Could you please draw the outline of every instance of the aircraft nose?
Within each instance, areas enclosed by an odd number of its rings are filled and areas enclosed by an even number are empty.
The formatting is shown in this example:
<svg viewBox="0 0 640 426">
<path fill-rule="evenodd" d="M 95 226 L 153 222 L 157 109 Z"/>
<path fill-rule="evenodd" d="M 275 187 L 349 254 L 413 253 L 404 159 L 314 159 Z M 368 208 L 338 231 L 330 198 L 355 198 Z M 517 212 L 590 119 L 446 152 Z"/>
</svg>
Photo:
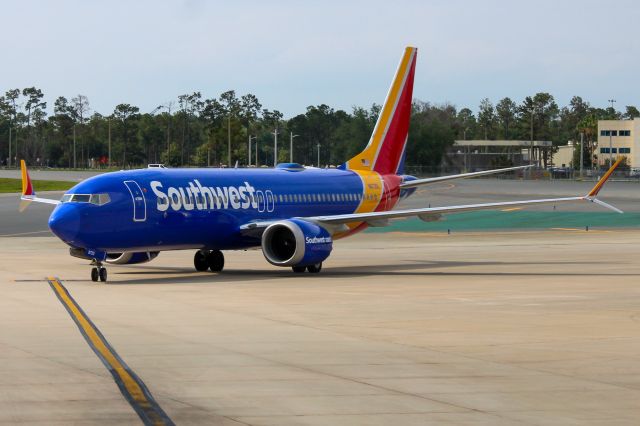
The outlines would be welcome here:
<svg viewBox="0 0 640 426">
<path fill-rule="evenodd" d="M 67 243 L 72 244 L 77 237 L 80 226 L 80 217 L 76 209 L 72 206 L 63 204 L 58 206 L 53 212 L 49 218 L 48 225 L 52 232 L 62 240 Z"/>
</svg>

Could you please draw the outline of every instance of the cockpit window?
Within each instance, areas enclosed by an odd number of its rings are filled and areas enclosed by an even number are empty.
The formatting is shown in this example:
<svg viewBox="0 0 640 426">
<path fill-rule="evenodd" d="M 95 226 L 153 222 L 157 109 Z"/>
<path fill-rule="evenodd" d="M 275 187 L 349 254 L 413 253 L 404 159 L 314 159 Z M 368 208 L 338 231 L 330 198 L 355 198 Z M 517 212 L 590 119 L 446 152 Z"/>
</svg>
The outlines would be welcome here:
<svg viewBox="0 0 640 426">
<path fill-rule="evenodd" d="M 104 193 L 102 194 L 98 194 L 99 200 L 99 205 L 103 205 L 108 203 L 111 201 L 108 193 Z"/>
<path fill-rule="evenodd" d="M 100 206 L 106 204 L 110 202 L 110 196 L 106 192 L 101 194 L 64 194 L 61 200 L 61 203 L 71 202 L 80 203 L 89 203 Z"/>
<path fill-rule="evenodd" d="M 87 194 L 74 194 L 71 200 L 73 202 L 79 202 L 81 203 L 90 201 L 91 195 Z"/>
</svg>

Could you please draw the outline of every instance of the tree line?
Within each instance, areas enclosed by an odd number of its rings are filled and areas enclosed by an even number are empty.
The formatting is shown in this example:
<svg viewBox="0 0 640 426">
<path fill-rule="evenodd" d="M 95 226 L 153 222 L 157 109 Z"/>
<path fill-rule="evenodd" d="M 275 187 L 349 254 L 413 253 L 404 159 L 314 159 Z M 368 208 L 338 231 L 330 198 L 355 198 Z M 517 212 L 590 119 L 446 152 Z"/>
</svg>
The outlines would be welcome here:
<svg viewBox="0 0 640 426">
<path fill-rule="evenodd" d="M 278 162 L 292 161 L 312 165 L 336 165 L 355 155 L 367 144 L 381 108 L 377 103 L 368 108 L 354 107 L 350 112 L 324 105 L 308 106 L 305 112 L 285 120 L 281 112 L 264 108 L 257 97 L 251 94 L 239 95 L 233 90 L 222 93 L 216 98 L 206 99 L 198 92 L 183 95 L 148 112 L 141 112 L 139 107 L 128 104 L 118 104 L 108 115 L 93 111 L 87 96 L 59 97 L 54 101 L 52 114 L 48 114 L 43 92 L 35 87 L 8 90 L 0 99 L 0 163 L 5 166 L 15 166 L 18 160 L 24 158 L 30 163 L 44 166 L 70 168 L 103 167 L 109 166 L 123 168 L 144 166 L 149 163 L 162 163 L 172 166 L 206 166 L 235 165 L 272 166 L 274 161 L 274 137 L 278 138 Z M 573 97 L 567 106 L 559 107 L 551 93 L 538 93 L 517 103 L 506 96 L 494 105 L 488 98 L 480 100 L 476 115 L 470 108 L 457 109 L 453 104 L 436 105 L 419 101 L 413 103 L 406 164 L 436 168 L 448 164 L 446 153 L 456 139 L 486 139 L 551 140 L 555 146 L 566 144 L 570 140 L 580 140 L 580 133 L 585 139 L 585 166 L 589 167 L 597 155 L 594 143 L 597 139 L 597 119 L 632 119 L 640 116 L 636 106 L 626 106 L 623 113 L 612 107 L 604 108 L 595 107 L 578 96 Z M 543 151 L 543 163 L 548 165 L 550 152 Z M 289 153 L 292 139 L 293 153 Z"/>
</svg>

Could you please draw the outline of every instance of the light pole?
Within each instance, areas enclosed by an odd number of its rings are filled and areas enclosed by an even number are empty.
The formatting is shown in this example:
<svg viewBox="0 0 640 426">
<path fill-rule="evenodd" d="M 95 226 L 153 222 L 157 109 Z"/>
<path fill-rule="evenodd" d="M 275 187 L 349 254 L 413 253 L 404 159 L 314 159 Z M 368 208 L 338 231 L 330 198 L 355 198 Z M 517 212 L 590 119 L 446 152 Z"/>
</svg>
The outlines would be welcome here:
<svg viewBox="0 0 640 426">
<path fill-rule="evenodd" d="M 256 139 L 258 137 L 249 135 L 248 142 L 248 166 L 251 166 L 251 160 L 252 162 L 251 153 L 251 143 L 252 139 Z"/>
<path fill-rule="evenodd" d="M 529 163 L 530 167 L 533 163 L 533 159 L 534 143 L 533 139 L 534 123 L 534 115 L 536 110 L 535 105 L 531 105 L 531 116 L 530 137 L 530 144 Z"/>
<path fill-rule="evenodd" d="M 75 119 L 74 117 L 73 132 L 73 168 L 76 169 L 76 128 Z"/>
<path fill-rule="evenodd" d="M 277 165 L 277 143 L 278 129 L 276 128 L 274 132 L 271 133 L 274 134 L 274 169 Z"/>
<path fill-rule="evenodd" d="M 294 135 L 293 132 L 290 132 L 290 163 L 293 163 L 293 138 L 300 136 L 298 135 Z"/>
<path fill-rule="evenodd" d="M 108 168 L 111 168 L 111 118 L 109 115 L 108 120 Z"/>
<path fill-rule="evenodd" d="M 319 169 L 320 165 L 320 148 L 321 146 L 319 142 L 317 145 L 317 166 Z"/>
<path fill-rule="evenodd" d="M 580 135 L 580 178 L 583 179 L 583 169 L 584 151 L 584 147 L 583 149 L 584 143 L 584 132 L 581 132 Z"/>
<path fill-rule="evenodd" d="M 609 148 L 609 166 L 610 168 L 613 163 L 612 158 L 612 131 L 613 130 L 609 129 L 609 137 L 610 141 Z M 614 99 L 609 99 L 608 102 L 610 102 L 612 111 L 615 113 L 614 107 L 613 104 L 617 101 Z"/>
<path fill-rule="evenodd" d="M 231 138 L 230 119 L 230 113 L 228 116 L 228 165 L 227 167 L 231 168 Z"/>
</svg>

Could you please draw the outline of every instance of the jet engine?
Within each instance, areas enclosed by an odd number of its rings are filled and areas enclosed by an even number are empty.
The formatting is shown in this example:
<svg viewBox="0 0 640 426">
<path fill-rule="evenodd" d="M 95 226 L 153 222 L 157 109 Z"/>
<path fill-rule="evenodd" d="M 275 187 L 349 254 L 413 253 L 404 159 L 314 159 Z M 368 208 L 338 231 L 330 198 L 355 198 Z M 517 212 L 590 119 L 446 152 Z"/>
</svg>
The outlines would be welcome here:
<svg viewBox="0 0 640 426">
<path fill-rule="evenodd" d="M 125 252 L 121 253 L 108 253 L 105 262 L 112 264 L 134 264 L 145 263 L 150 261 L 154 259 L 158 256 L 159 252 Z"/>
<path fill-rule="evenodd" d="M 332 237 L 326 229 L 314 223 L 298 219 L 290 219 L 274 223 L 268 226 L 262 234 L 262 250 L 267 261 L 276 266 L 306 266 L 318 264 L 325 260 L 330 254 L 332 250 Z"/>
</svg>

